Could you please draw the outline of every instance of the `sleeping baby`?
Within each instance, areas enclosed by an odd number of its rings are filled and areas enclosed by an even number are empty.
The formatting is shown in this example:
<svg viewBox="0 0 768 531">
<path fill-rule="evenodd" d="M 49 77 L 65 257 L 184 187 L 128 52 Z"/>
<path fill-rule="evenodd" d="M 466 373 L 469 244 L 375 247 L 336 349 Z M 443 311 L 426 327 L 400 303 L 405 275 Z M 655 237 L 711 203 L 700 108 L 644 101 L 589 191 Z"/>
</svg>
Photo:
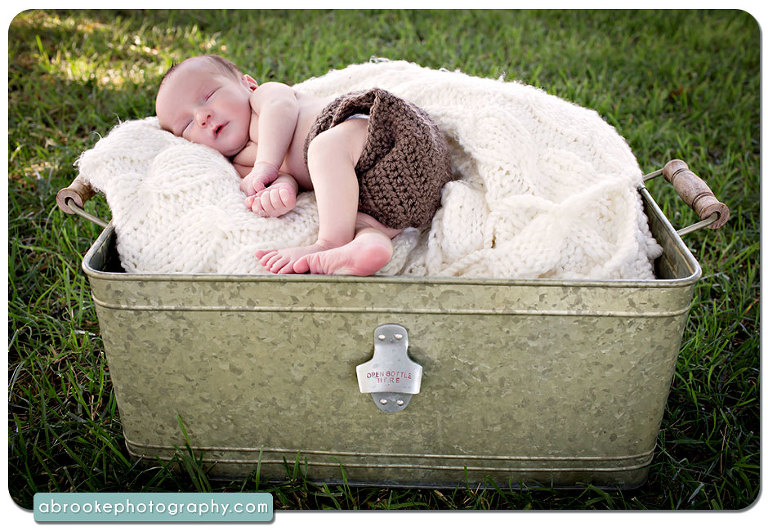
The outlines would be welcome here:
<svg viewBox="0 0 768 531">
<path fill-rule="evenodd" d="M 319 222 L 317 241 L 310 246 L 257 250 L 256 256 L 264 267 L 274 273 L 340 274 L 365 276 L 376 273 L 390 260 L 393 250 L 391 239 L 407 227 L 420 227 L 429 223 L 440 204 L 441 189 L 451 178 L 449 152 L 443 135 L 424 111 L 380 88 L 351 93 L 335 98 L 319 98 L 298 93 L 285 84 L 271 82 L 260 85 L 230 62 L 216 55 L 193 57 L 171 68 L 163 77 L 156 99 L 156 113 L 161 127 L 187 140 L 212 147 L 231 160 L 241 177 L 246 206 L 260 216 L 278 217 L 294 209 L 299 191 L 314 190 Z"/>
</svg>

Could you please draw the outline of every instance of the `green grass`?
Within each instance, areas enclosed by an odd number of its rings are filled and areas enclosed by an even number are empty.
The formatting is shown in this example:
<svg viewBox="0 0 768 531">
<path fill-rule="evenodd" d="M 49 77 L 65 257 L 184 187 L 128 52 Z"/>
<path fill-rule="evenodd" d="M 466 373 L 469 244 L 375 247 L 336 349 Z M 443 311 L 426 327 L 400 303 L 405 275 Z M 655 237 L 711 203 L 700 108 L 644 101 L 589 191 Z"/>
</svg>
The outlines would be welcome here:
<svg viewBox="0 0 768 531">
<path fill-rule="evenodd" d="M 274 493 L 275 509 L 738 509 L 754 503 L 759 491 L 760 152 L 760 35 L 757 23 L 746 13 L 735 11 L 436 11 L 182 12 L 30 11 L 19 14 L 9 27 L 8 304 L 9 490 L 14 501 L 29 509 L 35 491 L 122 491 L 265 490 Z M 172 62 L 203 52 L 222 53 L 243 66 L 257 79 L 293 83 L 375 56 L 409 60 L 431 68 L 458 69 L 477 76 L 520 80 L 597 111 L 628 140 L 645 172 L 653 171 L 672 158 L 683 158 L 732 209 L 733 220 L 719 232 L 701 230 L 684 238 L 705 271 L 696 291 L 648 483 L 637 490 L 610 493 L 590 486 L 576 491 L 487 489 L 391 489 L 307 484 L 300 463 L 286 463 L 291 482 L 279 487 L 265 484 L 258 475 L 225 484 L 210 481 L 203 466 L 182 447 L 173 463 L 136 467 L 127 456 L 87 279 L 80 269 L 81 257 L 99 233 L 99 228 L 79 218 L 66 216 L 55 208 L 54 193 L 75 178 L 74 160 L 120 121 L 152 115 L 157 80 Z M 695 219 L 662 180 L 648 186 L 673 224 L 681 228 Z M 89 202 L 88 210 L 108 220 L 110 212 L 102 198 Z"/>
</svg>

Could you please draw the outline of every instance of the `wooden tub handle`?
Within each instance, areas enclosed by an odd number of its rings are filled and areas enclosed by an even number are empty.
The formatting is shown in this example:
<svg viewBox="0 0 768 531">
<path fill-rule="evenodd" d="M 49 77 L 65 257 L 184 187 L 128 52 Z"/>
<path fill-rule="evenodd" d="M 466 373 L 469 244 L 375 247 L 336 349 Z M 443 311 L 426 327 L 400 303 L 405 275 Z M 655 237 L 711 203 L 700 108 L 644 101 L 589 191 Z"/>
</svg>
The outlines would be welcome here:
<svg viewBox="0 0 768 531">
<path fill-rule="evenodd" d="M 713 229 L 718 229 L 723 226 L 730 216 L 730 210 L 728 206 L 718 200 L 703 180 L 689 169 L 688 165 L 682 160 L 676 159 L 668 162 L 663 168 L 662 172 L 666 180 L 671 183 L 682 200 L 696 212 L 702 221 L 717 213 L 717 219 L 709 227 Z"/>
<path fill-rule="evenodd" d="M 77 207 L 82 209 L 86 201 L 96 195 L 90 186 L 82 181 L 79 175 L 69 186 L 58 191 L 56 198 L 57 204 L 62 211 L 68 214 L 76 214 L 67 204 L 67 199 L 72 199 Z"/>
</svg>

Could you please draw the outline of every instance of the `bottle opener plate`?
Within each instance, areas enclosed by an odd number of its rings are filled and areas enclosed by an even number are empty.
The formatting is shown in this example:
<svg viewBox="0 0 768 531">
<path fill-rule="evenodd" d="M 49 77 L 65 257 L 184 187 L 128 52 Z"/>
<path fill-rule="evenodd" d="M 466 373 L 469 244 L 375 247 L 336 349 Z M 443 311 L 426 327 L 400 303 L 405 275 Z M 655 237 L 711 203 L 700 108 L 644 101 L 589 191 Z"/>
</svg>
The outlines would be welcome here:
<svg viewBox="0 0 768 531">
<path fill-rule="evenodd" d="M 400 325 L 390 324 L 378 326 L 374 332 L 374 351 L 372 359 L 356 367 L 359 388 L 361 393 L 370 393 L 377 407 L 386 412 L 400 412 L 409 404 L 412 395 L 419 393 L 422 374 L 422 367 L 408 357 L 408 334 L 406 329 Z"/>
</svg>

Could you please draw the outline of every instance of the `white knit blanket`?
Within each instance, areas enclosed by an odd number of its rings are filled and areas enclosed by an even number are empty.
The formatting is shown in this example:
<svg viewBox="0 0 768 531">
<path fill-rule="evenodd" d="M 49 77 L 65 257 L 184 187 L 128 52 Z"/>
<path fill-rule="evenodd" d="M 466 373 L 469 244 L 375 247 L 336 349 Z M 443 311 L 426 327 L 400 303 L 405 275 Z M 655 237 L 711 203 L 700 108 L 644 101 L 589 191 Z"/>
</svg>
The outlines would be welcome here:
<svg viewBox="0 0 768 531">
<path fill-rule="evenodd" d="M 596 113 L 520 83 L 478 78 L 458 72 L 437 71 L 402 61 L 375 61 L 348 67 L 296 85 L 297 91 L 330 96 L 371 87 L 383 88 L 424 108 L 436 121 L 448 138 L 454 170 L 459 179 L 444 186 L 442 205 L 428 229 L 408 229 L 394 239 L 395 255 L 379 275 L 581 279 L 652 279 L 651 261 L 662 252 L 651 236 L 636 188 L 641 182 L 641 171 L 626 141 Z M 106 197 L 112 213 L 122 265 L 127 272 L 254 274 L 268 274 L 253 256 L 256 249 L 312 244 L 317 234 L 317 214 L 313 193 L 301 193 L 295 210 L 280 218 L 266 220 L 251 213 L 244 206 L 238 175 L 225 158 L 209 148 L 190 143 L 158 128 L 156 117 L 121 123 L 77 160 L 81 178 Z"/>
</svg>

